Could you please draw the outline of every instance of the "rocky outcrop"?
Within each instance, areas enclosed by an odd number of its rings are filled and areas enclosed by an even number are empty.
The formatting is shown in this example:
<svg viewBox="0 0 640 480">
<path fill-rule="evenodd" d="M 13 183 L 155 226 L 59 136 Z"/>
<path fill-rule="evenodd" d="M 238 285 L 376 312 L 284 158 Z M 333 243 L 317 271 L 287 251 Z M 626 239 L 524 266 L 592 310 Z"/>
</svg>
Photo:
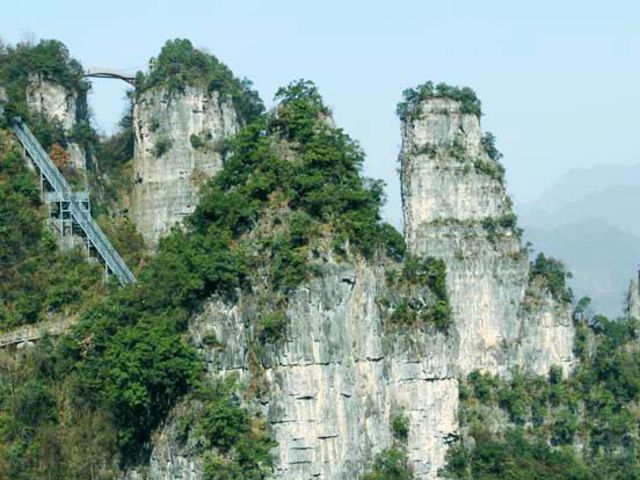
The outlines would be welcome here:
<svg viewBox="0 0 640 480">
<path fill-rule="evenodd" d="M 160 237 L 167 233 L 171 227 L 193 212 L 197 204 L 200 186 L 222 167 L 221 145 L 223 141 L 238 131 L 238 120 L 231 100 L 220 96 L 216 91 L 210 92 L 204 87 L 187 87 L 181 92 L 170 92 L 159 86 L 138 95 L 134 100 L 133 119 L 135 141 L 133 165 L 134 179 L 131 210 L 131 217 L 151 249 L 155 248 Z"/>
<path fill-rule="evenodd" d="M 447 285 L 455 323 L 460 339 L 458 365 L 461 375 L 479 369 L 496 374 L 506 374 L 515 366 L 544 375 L 552 365 L 559 365 L 568 371 L 574 361 L 572 352 L 573 330 L 569 305 L 556 302 L 540 285 L 530 283 L 528 253 L 522 244 L 511 207 L 511 202 L 505 191 L 502 167 L 488 153 L 490 140 L 482 132 L 478 114 L 465 113 L 461 102 L 445 98 L 430 98 L 420 105 L 416 116 L 403 124 L 402 133 L 403 145 L 401 154 L 403 207 L 408 248 L 415 255 L 442 258 L 447 266 Z"/>
<path fill-rule="evenodd" d="M 247 295 L 232 305 L 213 299 L 190 325 L 190 336 L 207 361 L 212 378 L 236 373 L 245 383 L 259 390 L 258 399 L 250 408 L 267 421 L 278 442 L 276 479 L 352 480 L 365 470 L 378 452 L 393 445 L 392 417 L 402 411 L 410 421 L 406 448 L 417 479 L 435 479 L 444 462 L 448 445 L 459 438 L 458 410 L 459 378 L 476 369 L 507 376 L 516 367 L 544 375 L 555 364 L 569 370 L 572 366 L 573 329 L 568 304 L 557 302 L 540 279 L 530 276 L 527 252 L 522 246 L 503 183 L 501 167 L 487 154 L 478 116 L 462 113 L 460 103 L 440 98 L 425 102 L 418 117 L 403 125 L 402 181 L 407 243 L 413 255 L 438 257 L 446 261 L 448 292 L 455 321 L 446 333 L 425 325 L 395 327 L 388 321 L 387 300 L 399 294 L 387 279 L 391 262 L 338 261 L 327 254 L 315 278 L 291 293 L 287 311 L 288 327 L 285 342 L 256 349 L 255 319 L 260 313 L 259 302 Z M 198 455 L 176 437 L 174 415 L 157 435 L 147 472 L 130 472 L 128 479 L 201 479 Z M 209 338 L 215 338 L 215 346 L 208 346 Z"/>
<path fill-rule="evenodd" d="M 42 115 L 50 121 L 59 123 L 66 134 L 70 134 L 76 125 L 87 114 L 86 97 L 78 92 L 47 80 L 40 75 L 30 75 L 26 91 L 26 97 L 27 105 L 30 111 Z M 69 156 L 69 162 L 76 170 L 87 171 L 87 154 L 81 146 L 73 142 L 68 142 L 65 148 Z"/>
<path fill-rule="evenodd" d="M 434 478 L 438 467 L 443 464 L 447 444 L 457 438 L 456 414 L 458 405 L 456 340 L 428 328 L 406 331 L 389 331 L 380 302 L 389 294 L 384 265 L 374 267 L 365 263 L 347 264 L 328 259 L 323 266 L 323 274 L 295 292 L 290 300 L 287 314 L 289 325 L 285 343 L 268 346 L 260 354 L 264 395 L 256 407 L 267 420 L 278 442 L 276 478 L 285 480 L 312 479 L 352 479 L 369 466 L 374 455 L 392 444 L 391 418 L 402 411 L 409 419 L 410 431 L 407 443 L 408 456 L 416 471 L 416 478 Z M 212 301 L 191 325 L 191 336 L 207 358 L 209 372 L 213 377 L 235 373 L 248 383 L 251 377 L 250 359 L 255 353 L 250 326 L 258 311 L 255 303 L 248 297 L 233 305 Z M 187 478 L 202 479 L 191 474 L 198 469 L 196 460 L 187 447 L 180 448 L 170 421 L 157 437 L 147 476 L 153 479 Z M 208 348 L 204 339 L 213 335 L 222 347 Z"/>
<path fill-rule="evenodd" d="M 28 107 L 30 111 L 40 113 L 52 121 L 57 121 L 67 131 L 72 130 L 75 125 L 78 118 L 77 112 L 78 108 L 78 96 L 77 92 L 72 91 L 61 85 L 45 80 L 41 75 L 30 75 L 26 91 L 26 98 Z"/>
<path fill-rule="evenodd" d="M 628 295 L 627 300 L 627 314 L 628 318 L 634 318 L 640 320 L 640 283 L 638 279 L 633 279 L 630 283 Z M 640 272 L 638 277 L 640 279 Z"/>
</svg>

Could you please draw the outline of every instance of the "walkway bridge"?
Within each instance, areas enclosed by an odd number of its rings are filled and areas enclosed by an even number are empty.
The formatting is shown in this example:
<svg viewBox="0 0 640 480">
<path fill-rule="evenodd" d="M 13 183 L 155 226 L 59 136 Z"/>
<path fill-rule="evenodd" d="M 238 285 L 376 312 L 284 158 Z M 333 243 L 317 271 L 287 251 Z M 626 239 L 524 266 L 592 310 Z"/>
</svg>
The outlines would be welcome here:
<svg viewBox="0 0 640 480">
<path fill-rule="evenodd" d="M 88 198 L 86 194 L 74 192 L 71 186 L 53 162 L 23 121 L 19 118 L 15 118 L 12 123 L 12 130 L 39 171 L 41 176 L 41 184 L 45 200 L 57 203 L 59 207 L 59 215 L 61 226 L 61 234 L 65 236 L 65 221 L 68 225 L 71 235 L 75 226 L 83 233 L 88 251 L 94 250 L 105 265 L 107 273 L 113 273 L 122 285 L 136 282 L 135 277 L 90 214 Z M 45 192 L 45 180 L 50 188 L 53 192 Z"/>
<path fill-rule="evenodd" d="M 135 77 L 128 73 L 112 69 L 98 68 L 90 68 L 85 71 L 84 77 L 102 78 L 111 79 L 117 79 L 122 80 L 128 83 L 133 86 L 135 86 Z"/>
</svg>

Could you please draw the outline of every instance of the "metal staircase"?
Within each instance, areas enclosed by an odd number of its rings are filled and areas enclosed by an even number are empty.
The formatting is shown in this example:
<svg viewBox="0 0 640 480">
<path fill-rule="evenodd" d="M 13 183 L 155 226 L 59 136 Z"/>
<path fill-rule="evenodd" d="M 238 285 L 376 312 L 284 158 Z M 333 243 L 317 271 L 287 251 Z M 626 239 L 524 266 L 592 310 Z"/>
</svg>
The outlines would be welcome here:
<svg viewBox="0 0 640 480">
<path fill-rule="evenodd" d="M 136 279 L 123 260 L 91 216 L 87 204 L 87 200 L 73 191 L 71 186 L 53 162 L 21 118 L 15 118 L 12 123 L 11 128 L 22 145 L 39 170 L 44 180 L 50 185 L 57 200 L 64 203 L 70 213 L 71 219 L 84 233 L 88 247 L 93 247 L 105 264 L 107 269 L 114 274 L 122 285 L 135 283 Z"/>
</svg>

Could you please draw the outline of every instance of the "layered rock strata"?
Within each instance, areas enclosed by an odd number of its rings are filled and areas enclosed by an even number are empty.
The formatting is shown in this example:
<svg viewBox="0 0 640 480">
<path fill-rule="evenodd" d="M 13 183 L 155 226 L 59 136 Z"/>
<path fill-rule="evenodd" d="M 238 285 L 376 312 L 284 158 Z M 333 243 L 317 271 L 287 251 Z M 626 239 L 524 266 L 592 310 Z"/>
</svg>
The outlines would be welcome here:
<svg viewBox="0 0 640 480">
<path fill-rule="evenodd" d="M 459 102 L 436 98 L 421 105 L 420 116 L 403 125 L 402 181 L 407 243 L 413 255 L 443 258 L 447 265 L 447 287 L 453 314 L 453 324 L 446 333 L 423 325 L 398 329 L 390 326 L 384 301 L 399 295 L 386 276 L 392 262 L 338 261 L 327 254 L 316 277 L 292 293 L 286 312 L 289 324 L 284 343 L 265 347 L 258 355 L 260 373 L 256 375 L 255 319 L 260 313 L 256 300 L 247 295 L 231 305 L 213 299 L 190 325 L 191 338 L 208 361 L 208 369 L 212 378 L 236 374 L 248 384 L 261 384 L 259 399 L 251 408 L 266 419 L 276 438 L 277 479 L 351 480 L 358 477 L 371 463 L 376 454 L 393 445 L 392 418 L 403 411 L 410 423 L 406 448 L 417 479 L 435 479 L 444 463 L 448 445 L 460 437 L 458 415 L 459 378 L 476 369 L 507 376 L 514 367 L 545 375 L 554 364 L 571 369 L 573 336 L 569 305 L 554 300 L 540 279 L 530 278 L 528 257 L 511 218 L 511 208 L 498 164 L 487 155 L 478 116 L 462 113 Z M 128 472 L 129 479 L 202 479 L 202 463 L 194 449 L 176 439 L 177 412 L 156 435 L 150 463 L 144 471 Z M 207 346 L 207 338 L 216 338 L 216 346 Z"/>
<path fill-rule="evenodd" d="M 381 300 L 393 294 L 386 285 L 386 268 L 363 263 L 347 264 L 330 259 L 323 266 L 323 274 L 295 292 L 290 300 L 287 314 L 290 324 L 283 345 L 267 347 L 261 355 L 263 389 L 266 393 L 257 406 L 258 412 L 266 418 L 279 444 L 276 452 L 277 468 L 274 478 L 286 480 L 313 479 L 354 479 L 369 466 L 375 454 L 392 445 L 393 436 L 391 426 L 393 416 L 403 412 L 411 425 L 407 445 L 408 455 L 418 478 L 434 478 L 438 468 L 443 464 L 447 444 L 457 439 L 457 341 L 430 328 L 389 331 L 385 325 L 385 312 L 380 306 Z M 251 319 L 258 313 L 258 306 L 248 297 L 233 305 L 212 301 L 191 325 L 191 336 L 207 358 L 212 377 L 236 373 L 248 383 L 253 374 L 249 366 L 252 353 Z M 157 437 L 147 474 L 131 473 L 128 478 L 175 479 L 180 478 L 201 479 L 199 459 L 176 441 L 174 422 L 170 421 Z M 223 347 L 207 348 L 204 339 L 214 336 Z"/>
<path fill-rule="evenodd" d="M 530 282 L 530 271 L 527 251 L 522 245 L 509 198 L 505 191 L 502 167 L 487 154 L 489 138 L 482 133 L 479 116 L 473 113 L 465 113 L 461 102 L 445 98 L 432 98 L 422 103 L 415 118 L 402 123 L 402 192 L 407 246 L 412 254 L 423 257 L 430 256 L 443 259 L 447 266 L 447 286 L 460 343 L 457 365 L 462 375 L 476 369 L 496 374 L 506 374 L 514 367 L 524 368 L 539 374 L 545 374 L 551 366 L 558 365 L 569 371 L 573 362 L 573 330 L 569 305 L 554 300 L 538 282 Z"/>
</svg>

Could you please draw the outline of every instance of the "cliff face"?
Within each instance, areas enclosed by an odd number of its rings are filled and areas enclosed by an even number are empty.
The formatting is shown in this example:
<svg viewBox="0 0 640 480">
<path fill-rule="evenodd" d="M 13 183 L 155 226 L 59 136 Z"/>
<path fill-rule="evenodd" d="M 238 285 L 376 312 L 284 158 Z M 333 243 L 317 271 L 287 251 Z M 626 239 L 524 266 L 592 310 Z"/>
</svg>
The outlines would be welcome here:
<svg viewBox="0 0 640 480">
<path fill-rule="evenodd" d="M 48 120 L 58 122 L 66 134 L 70 134 L 80 119 L 86 115 L 87 109 L 85 96 L 79 96 L 77 92 L 46 80 L 39 75 L 31 75 L 26 90 L 26 97 L 27 105 L 30 111 L 45 116 Z M 87 166 L 86 151 L 77 143 L 69 142 L 66 147 L 70 164 L 76 169 L 86 172 Z"/>
<path fill-rule="evenodd" d="M 573 332 L 569 305 L 558 303 L 535 282 L 530 282 L 528 255 L 520 240 L 509 198 L 505 192 L 502 168 L 488 155 L 487 138 L 482 133 L 478 114 L 464 113 L 460 102 L 444 98 L 433 98 L 422 103 L 415 118 L 405 122 L 402 127 L 402 190 L 407 244 L 410 251 L 417 256 L 431 256 L 443 259 L 447 266 L 447 285 L 456 326 L 460 339 L 458 365 L 461 375 L 479 369 L 496 374 L 506 374 L 513 366 L 519 366 L 544 375 L 552 365 L 560 365 L 567 371 L 572 365 Z"/>
<path fill-rule="evenodd" d="M 290 323 L 285 342 L 280 346 L 268 346 L 261 354 L 263 395 L 257 408 L 269 423 L 279 444 L 277 451 L 278 465 L 275 478 L 288 480 L 313 478 L 330 479 L 354 479 L 367 467 L 375 454 L 392 445 L 391 421 L 394 415 L 403 411 L 411 424 L 407 444 L 408 456 L 414 466 L 417 478 L 433 478 L 443 462 L 447 444 L 457 438 L 456 414 L 458 404 L 456 340 L 430 329 L 392 332 L 386 329 L 381 300 L 392 293 L 386 284 L 385 265 L 373 266 L 364 263 L 346 264 L 328 258 L 322 268 L 322 275 L 294 293 L 290 300 L 287 315 Z M 212 301 L 191 326 L 191 336 L 207 358 L 212 377 L 236 372 L 248 383 L 251 373 L 250 318 L 256 315 L 259 306 L 247 297 L 234 306 Z M 171 422 L 157 437 L 147 478 L 200 478 L 198 460 L 176 441 L 175 426 Z M 206 347 L 203 338 L 214 335 L 222 349 Z"/>
<path fill-rule="evenodd" d="M 232 102 L 215 92 L 208 93 L 205 87 L 185 87 L 184 92 L 170 93 L 163 88 L 154 88 L 141 94 L 134 100 L 133 119 L 135 141 L 133 165 L 134 177 L 131 212 L 132 219 L 150 247 L 155 248 L 160 237 L 169 231 L 172 226 L 194 211 L 197 204 L 200 186 L 221 168 L 222 158 L 220 151 L 222 141 L 238 131 L 238 122 Z"/>
<path fill-rule="evenodd" d="M 568 305 L 554 300 L 540 280 L 530 276 L 527 254 L 509 217 L 511 209 L 498 164 L 486 152 L 478 116 L 461 113 L 459 102 L 437 98 L 424 103 L 419 117 L 403 125 L 402 181 L 407 243 L 413 255 L 443 258 L 447 265 L 447 286 L 455 323 L 446 334 L 428 326 L 393 327 L 389 324 L 386 300 L 399 293 L 387 278 L 392 262 L 339 261 L 327 254 L 317 276 L 291 294 L 286 315 L 289 323 L 285 342 L 256 351 L 251 319 L 260 313 L 256 300 L 246 295 L 233 305 L 212 300 L 190 326 L 191 339 L 207 359 L 209 373 L 214 378 L 234 373 L 261 392 L 252 408 L 268 422 L 278 442 L 276 479 L 351 480 L 363 472 L 377 453 L 393 445 L 392 418 L 403 411 L 410 423 L 406 449 L 417 479 L 434 479 L 444 463 L 448 446 L 458 438 L 458 379 L 477 368 L 505 376 L 515 367 L 545 375 L 553 364 L 568 370 L 572 366 L 573 329 Z M 179 407 L 155 438 L 151 462 L 143 471 L 129 472 L 128 479 L 202 479 L 202 463 L 192 447 L 177 437 Z M 215 347 L 207 346 L 206 338 L 216 338 Z M 261 366 L 256 379 L 256 363 Z"/>
</svg>

